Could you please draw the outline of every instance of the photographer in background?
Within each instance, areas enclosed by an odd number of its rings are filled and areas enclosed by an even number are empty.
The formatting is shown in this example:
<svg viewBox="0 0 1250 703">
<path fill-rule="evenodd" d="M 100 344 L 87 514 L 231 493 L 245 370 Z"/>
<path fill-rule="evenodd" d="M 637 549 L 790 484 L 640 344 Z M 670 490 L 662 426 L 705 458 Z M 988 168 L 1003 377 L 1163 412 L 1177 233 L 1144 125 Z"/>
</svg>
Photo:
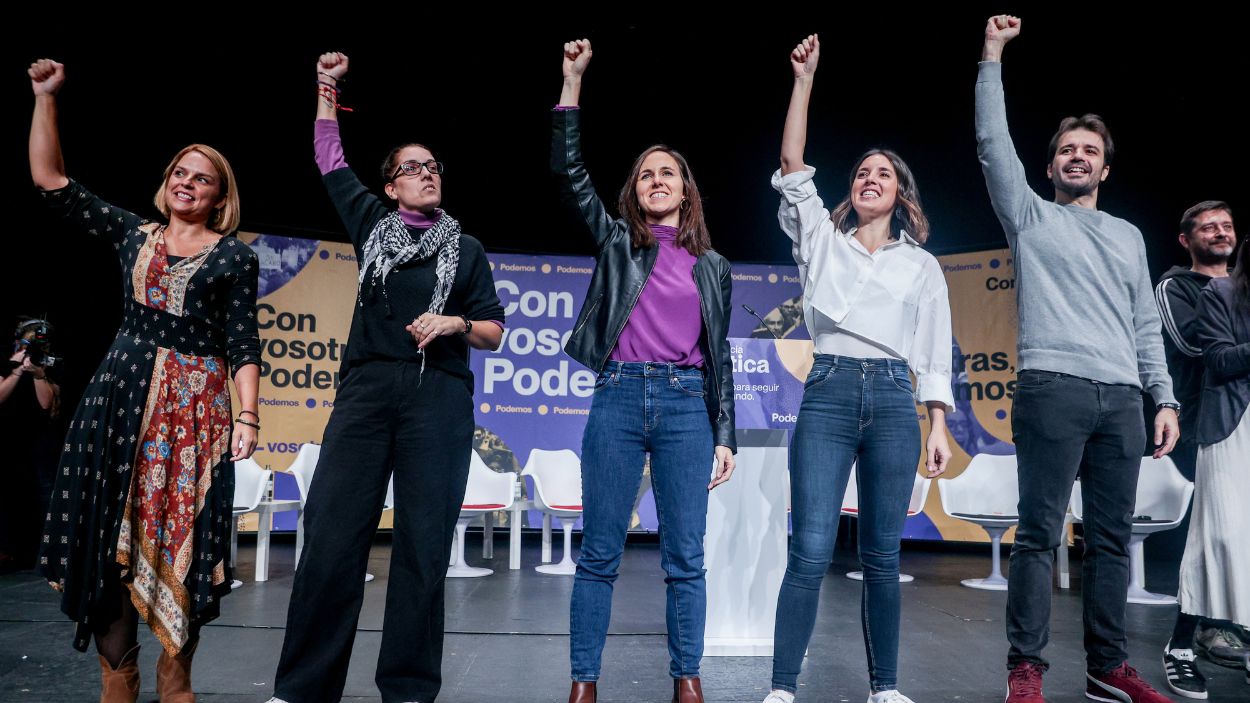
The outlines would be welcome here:
<svg viewBox="0 0 1250 703">
<path fill-rule="evenodd" d="M 0 363 L 0 506 L 0 573 L 33 568 L 56 463 L 56 443 L 51 436 L 52 419 L 59 413 L 60 389 L 50 376 L 59 359 L 50 353 L 51 324 L 43 320 L 21 317 L 15 331 L 12 354 L 6 363 Z"/>
</svg>

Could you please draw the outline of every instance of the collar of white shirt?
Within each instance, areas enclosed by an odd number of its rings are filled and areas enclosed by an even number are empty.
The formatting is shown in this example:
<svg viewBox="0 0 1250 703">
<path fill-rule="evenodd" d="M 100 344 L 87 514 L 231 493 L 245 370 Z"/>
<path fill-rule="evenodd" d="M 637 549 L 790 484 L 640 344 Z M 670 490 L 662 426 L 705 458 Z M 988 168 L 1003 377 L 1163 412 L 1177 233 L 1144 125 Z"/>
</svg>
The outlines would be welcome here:
<svg viewBox="0 0 1250 703">
<path fill-rule="evenodd" d="M 881 247 L 883 249 L 888 248 L 905 243 L 917 247 L 921 247 L 920 243 L 912 237 L 904 230 L 898 230 L 898 238 L 892 239 Z M 854 235 L 858 228 L 853 226 L 849 231 L 841 234 L 861 250 L 865 254 L 869 253 L 859 240 L 855 239 Z"/>
</svg>

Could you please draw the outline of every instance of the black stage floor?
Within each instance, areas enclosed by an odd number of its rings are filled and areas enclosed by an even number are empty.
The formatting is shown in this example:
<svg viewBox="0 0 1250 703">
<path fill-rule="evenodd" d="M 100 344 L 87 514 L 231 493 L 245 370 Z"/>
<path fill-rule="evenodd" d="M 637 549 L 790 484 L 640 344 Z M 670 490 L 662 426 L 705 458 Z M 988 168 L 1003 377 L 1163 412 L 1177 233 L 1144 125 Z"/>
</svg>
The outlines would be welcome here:
<svg viewBox="0 0 1250 703">
<path fill-rule="evenodd" d="M 444 685 L 440 703 L 564 702 L 568 689 L 568 603 L 573 577 L 545 576 L 532 570 L 539 560 L 537 534 L 526 534 L 521 571 L 508 571 L 506 534 L 497 541 L 493 562 L 480 559 L 480 535 L 469 535 L 469 564 L 494 567 L 491 577 L 448 580 Z M 1004 594 L 960 587 L 960 579 L 985 575 L 989 568 L 988 548 L 970 549 L 904 545 L 903 568 L 917 579 L 903 586 L 903 629 L 900 656 L 900 690 L 916 701 L 1002 701 L 1005 690 Z M 253 583 L 253 545 L 241 544 L 237 576 L 247 582 L 223 602 L 223 616 L 206 629 L 195 660 L 194 683 L 204 703 L 263 702 L 270 696 L 292 581 L 293 541 L 274 541 L 269 582 Z M 0 701 L 97 701 L 100 683 L 96 656 L 78 654 L 70 646 L 72 628 L 59 613 L 57 595 L 30 572 L 0 577 Z M 601 702 L 667 702 L 671 696 L 664 631 L 664 591 L 657 545 L 643 542 L 628 546 L 617 587 L 599 694 Z M 868 688 L 859 616 L 860 584 L 841 575 L 856 566 L 854 554 L 840 549 L 824 585 L 819 618 L 800 682 L 799 702 L 864 702 Z M 1049 703 L 1076 703 L 1084 699 L 1079 562 L 1073 559 L 1073 590 L 1054 592 L 1051 643 L 1046 653 L 1052 664 L 1045 686 Z M 367 586 L 344 701 L 379 701 L 372 677 L 380 641 L 390 542 L 380 535 L 368 567 L 378 578 Z M 708 702 L 760 702 L 768 691 L 771 658 L 706 657 L 702 665 L 703 688 Z M 1176 607 L 1128 605 L 1129 659 L 1153 685 L 1164 691 L 1160 655 L 1172 626 Z M 1244 673 L 1200 661 L 1213 701 L 1250 701 Z M 142 701 L 154 701 L 154 667 L 159 645 L 141 625 Z M 1176 592 L 1176 564 L 1150 563 L 1147 586 L 1158 592 Z"/>
</svg>

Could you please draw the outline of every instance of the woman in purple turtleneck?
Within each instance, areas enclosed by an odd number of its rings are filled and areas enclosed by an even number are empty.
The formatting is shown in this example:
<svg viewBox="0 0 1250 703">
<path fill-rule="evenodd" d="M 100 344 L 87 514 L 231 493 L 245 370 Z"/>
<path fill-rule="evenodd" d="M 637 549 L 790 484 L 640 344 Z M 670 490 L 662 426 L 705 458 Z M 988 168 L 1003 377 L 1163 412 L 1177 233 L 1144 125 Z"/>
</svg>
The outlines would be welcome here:
<svg viewBox="0 0 1250 703">
<path fill-rule="evenodd" d="M 590 42 L 584 39 L 564 45 L 563 86 L 559 105 L 553 112 L 552 168 L 566 204 L 584 220 L 596 243 L 596 267 L 583 308 L 566 347 L 568 354 L 599 374 L 582 445 L 583 537 L 571 602 L 571 703 L 594 703 L 611 608 L 612 593 L 645 460 L 649 453 L 667 591 L 667 625 L 675 703 L 702 702 L 699 678 L 706 606 L 703 545 L 709 490 L 729 479 L 735 464 L 733 381 L 726 334 L 730 313 L 730 266 L 712 249 L 697 188 L 685 158 L 666 146 L 651 146 L 637 158 L 618 199 L 619 218 L 612 218 L 595 192 L 582 162 L 578 102 L 582 77 L 591 57 Z"/>
<path fill-rule="evenodd" d="M 410 143 L 394 148 L 382 165 L 385 200 L 370 192 L 347 165 L 339 137 L 337 85 L 347 71 L 348 57 L 339 53 L 322 54 L 317 66 L 318 100 L 314 139 L 315 155 L 326 189 L 350 237 L 360 266 L 359 288 L 338 390 L 304 511 L 305 544 L 297 566 L 273 700 L 300 703 L 341 699 L 362 599 L 368 553 L 392 472 L 395 491 L 394 537 L 382 639 L 375 680 L 384 700 L 433 701 L 441 685 L 444 581 L 452 538 L 466 487 L 474 425 L 469 348 L 495 350 L 501 342 L 503 314 L 484 249 L 476 239 L 460 232 L 459 223 L 440 208 L 444 167 L 424 145 Z"/>
</svg>

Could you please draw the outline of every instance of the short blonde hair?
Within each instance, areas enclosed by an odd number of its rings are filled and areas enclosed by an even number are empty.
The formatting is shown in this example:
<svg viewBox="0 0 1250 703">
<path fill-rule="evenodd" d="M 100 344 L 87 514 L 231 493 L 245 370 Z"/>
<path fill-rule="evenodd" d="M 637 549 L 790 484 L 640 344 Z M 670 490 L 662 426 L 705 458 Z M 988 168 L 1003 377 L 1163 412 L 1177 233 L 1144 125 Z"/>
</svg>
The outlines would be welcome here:
<svg viewBox="0 0 1250 703">
<path fill-rule="evenodd" d="M 165 199 L 165 193 L 170 176 L 180 160 L 190 152 L 198 152 L 210 161 L 218 173 L 220 194 L 224 199 L 224 205 L 216 210 L 208 223 L 209 229 L 224 235 L 230 235 L 240 226 L 240 201 L 232 168 L 224 156 L 218 150 L 203 144 L 192 144 L 185 147 L 176 154 L 165 169 L 163 179 L 154 199 L 154 203 L 159 212 L 166 218 L 170 218 L 170 211 Z"/>
</svg>

